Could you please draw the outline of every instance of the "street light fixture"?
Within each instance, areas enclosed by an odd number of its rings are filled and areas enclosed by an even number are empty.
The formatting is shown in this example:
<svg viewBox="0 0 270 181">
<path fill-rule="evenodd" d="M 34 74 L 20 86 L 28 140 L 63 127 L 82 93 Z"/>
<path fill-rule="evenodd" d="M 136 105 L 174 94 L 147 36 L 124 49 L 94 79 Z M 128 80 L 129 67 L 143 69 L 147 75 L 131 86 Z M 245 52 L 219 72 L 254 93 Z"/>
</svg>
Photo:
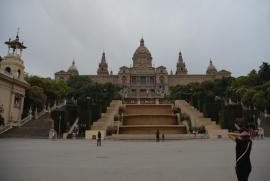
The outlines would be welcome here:
<svg viewBox="0 0 270 181">
<path fill-rule="evenodd" d="M 59 121 L 58 129 L 59 139 L 60 137 L 61 134 L 60 134 L 61 120 L 61 114 L 60 112 Z"/>
</svg>

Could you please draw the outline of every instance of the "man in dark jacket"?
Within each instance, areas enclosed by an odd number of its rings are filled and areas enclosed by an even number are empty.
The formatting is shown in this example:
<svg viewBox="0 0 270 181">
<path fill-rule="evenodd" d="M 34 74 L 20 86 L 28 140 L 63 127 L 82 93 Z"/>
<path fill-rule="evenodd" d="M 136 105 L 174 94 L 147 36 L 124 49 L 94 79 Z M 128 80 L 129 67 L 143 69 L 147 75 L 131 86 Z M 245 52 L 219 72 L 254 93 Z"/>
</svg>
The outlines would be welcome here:
<svg viewBox="0 0 270 181">
<path fill-rule="evenodd" d="M 98 131 L 97 138 L 97 146 L 101 146 L 101 133 L 102 132 Z"/>
</svg>

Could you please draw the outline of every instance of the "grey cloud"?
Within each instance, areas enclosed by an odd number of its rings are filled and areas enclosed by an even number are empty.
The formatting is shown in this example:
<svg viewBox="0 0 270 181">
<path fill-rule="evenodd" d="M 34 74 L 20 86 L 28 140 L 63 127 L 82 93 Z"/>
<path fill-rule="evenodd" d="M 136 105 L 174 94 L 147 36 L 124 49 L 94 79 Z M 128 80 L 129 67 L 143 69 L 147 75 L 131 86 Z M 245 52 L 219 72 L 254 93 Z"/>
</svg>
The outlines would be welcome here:
<svg viewBox="0 0 270 181">
<path fill-rule="evenodd" d="M 60 69 L 67 69 L 74 57 L 80 74 L 95 74 L 103 50 L 105 50 L 107 59 L 110 68 L 117 74 L 119 66 L 132 64 L 132 56 L 139 43 L 142 33 L 146 44 L 153 56 L 155 65 L 164 65 L 170 70 L 175 68 L 179 50 L 182 51 L 189 73 L 199 74 L 204 73 L 211 57 L 214 61 L 215 66 L 219 69 L 228 69 L 236 76 L 246 74 L 253 68 L 257 68 L 264 61 L 270 62 L 270 35 L 270 2 L 266 0 L 257 1 L 253 0 L 207 0 L 201 1 L 193 0 L 189 1 L 179 0 L 164 1 L 160 0 L 140 0 L 136 1 L 116 0 L 94 0 L 90 1 L 54 0 L 41 1 L 27 0 L 23 1 L 17 0 L 1 0 L 0 5 L 0 55 L 5 55 L 7 50 L 3 43 L 10 37 L 15 37 L 17 26 L 21 28 L 20 37 L 28 47 L 23 56 L 27 72 L 47 77 L 51 76 Z"/>
</svg>

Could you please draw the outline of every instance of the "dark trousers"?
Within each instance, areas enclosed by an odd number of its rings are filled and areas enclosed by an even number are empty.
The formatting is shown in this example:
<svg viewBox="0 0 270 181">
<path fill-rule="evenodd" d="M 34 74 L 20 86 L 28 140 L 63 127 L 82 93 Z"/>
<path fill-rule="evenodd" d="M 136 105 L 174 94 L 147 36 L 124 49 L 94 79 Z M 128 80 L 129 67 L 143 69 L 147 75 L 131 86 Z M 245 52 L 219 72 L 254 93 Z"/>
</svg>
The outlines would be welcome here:
<svg viewBox="0 0 270 181">
<path fill-rule="evenodd" d="M 97 141 L 97 146 L 101 146 L 101 138 L 98 138 Z"/>
<path fill-rule="evenodd" d="M 248 181 L 248 177 L 249 177 L 251 171 L 251 167 L 249 166 L 237 166 L 236 168 L 236 172 L 238 180 L 239 181 Z"/>
</svg>

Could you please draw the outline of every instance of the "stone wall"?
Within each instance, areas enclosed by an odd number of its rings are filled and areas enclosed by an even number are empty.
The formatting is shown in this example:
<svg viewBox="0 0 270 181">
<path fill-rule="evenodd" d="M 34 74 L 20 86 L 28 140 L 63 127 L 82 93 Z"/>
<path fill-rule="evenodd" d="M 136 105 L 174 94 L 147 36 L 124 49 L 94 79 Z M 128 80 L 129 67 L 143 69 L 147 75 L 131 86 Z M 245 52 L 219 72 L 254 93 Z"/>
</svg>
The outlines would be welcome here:
<svg viewBox="0 0 270 181">
<path fill-rule="evenodd" d="M 194 82 L 200 83 L 204 81 L 210 80 L 214 80 L 215 79 L 215 75 L 192 75 L 186 74 L 188 75 L 168 75 L 168 83 L 169 87 L 175 86 L 178 85 L 187 85 L 189 83 L 196 83 Z"/>
<path fill-rule="evenodd" d="M 27 83 L 20 80 L 14 79 L 1 73 L 0 74 L 0 105 L 3 105 L 3 111 L 2 116 L 3 116 L 5 120 L 5 124 L 13 122 L 15 122 L 21 119 L 21 115 L 23 110 L 24 99 L 25 93 L 25 89 L 29 86 Z M 20 96 L 20 100 L 17 103 L 17 105 L 15 105 L 15 95 L 16 95 Z"/>
<path fill-rule="evenodd" d="M 94 81 L 95 82 L 103 84 L 106 83 L 111 83 L 117 85 L 119 84 L 118 75 L 88 75 L 90 79 Z"/>
</svg>

